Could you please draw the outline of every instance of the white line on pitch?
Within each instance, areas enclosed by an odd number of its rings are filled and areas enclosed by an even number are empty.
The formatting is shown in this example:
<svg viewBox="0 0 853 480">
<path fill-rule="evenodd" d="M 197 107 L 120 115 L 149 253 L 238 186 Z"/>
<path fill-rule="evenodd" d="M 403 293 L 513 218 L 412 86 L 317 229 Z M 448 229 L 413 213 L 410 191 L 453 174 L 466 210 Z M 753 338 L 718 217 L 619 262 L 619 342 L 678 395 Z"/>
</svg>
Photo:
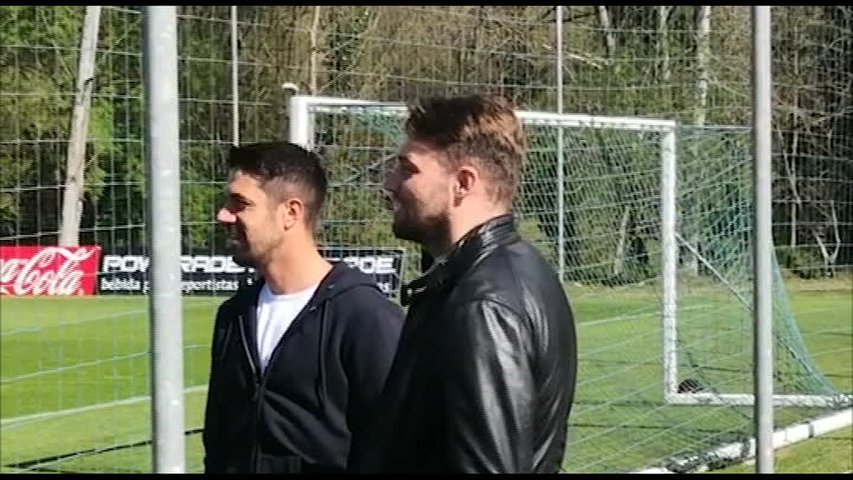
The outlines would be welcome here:
<svg viewBox="0 0 853 480">
<path fill-rule="evenodd" d="M 651 309 L 641 310 L 631 314 L 615 316 L 603 319 L 580 322 L 577 323 L 577 327 L 596 326 L 625 321 L 635 321 L 639 319 L 657 319 L 656 315 L 659 314 L 660 310 L 652 308 Z M 695 305 L 697 306 L 683 307 L 679 311 L 687 311 L 707 308 L 707 305 Z"/>
<path fill-rule="evenodd" d="M 145 401 L 151 400 L 151 395 L 144 395 L 115 401 L 56 411 L 45 412 L 9 418 L 4 418 L 0 419 L 0 424 L 4 429 L 18 426 L 38 421 L 44 420 L 106 408 L 125 405 L 129 405 Z M 207 389 L 207 385 L 198 385 L 184 389 L 184 394 L 196 393 Z"/>
</svg>

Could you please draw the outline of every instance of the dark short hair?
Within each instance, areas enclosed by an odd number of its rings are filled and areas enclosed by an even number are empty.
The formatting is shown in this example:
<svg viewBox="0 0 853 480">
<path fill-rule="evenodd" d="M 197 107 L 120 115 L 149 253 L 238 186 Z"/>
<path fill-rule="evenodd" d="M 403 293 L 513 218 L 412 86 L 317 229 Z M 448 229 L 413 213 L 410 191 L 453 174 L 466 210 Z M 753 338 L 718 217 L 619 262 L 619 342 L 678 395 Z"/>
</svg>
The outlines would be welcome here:
<svg viewBox="0 0 853 480">
<path fill-rule="evenodd" d="M 515 113 L 515 105 L 505 97 L 484 95 L 468 95 L 452 97 L 431 97 L 417 100 L 408 106 L 408 117 L 405 124 L 406 133 L 413 139 L 428 141 L 446 153 L 447 159 L 452 166 L 458 166 L 464 160 L 471 160 L 487 174 L 487 189 L 496 201 L 510 205 L 514 200 L 521 181 L 522 165 L 526 153 L 527 143 L 523 125 Z"/>
<path fill-rule="evenodd" d="M 292 193 L 295 187 L 306 206 L 308 220 L 314 224 L 319 217 L 327 194 L 327 177 L 320 156 L 293 143 L 280 141 L 282 142 L 265 142 L 246 144 L 232 147 L 229 153 L 228 166 L 231 171 L 236 170 L 257 178 L 266 192 L 280 201 L 285 200 L 285 195 Z"/>
</svg>

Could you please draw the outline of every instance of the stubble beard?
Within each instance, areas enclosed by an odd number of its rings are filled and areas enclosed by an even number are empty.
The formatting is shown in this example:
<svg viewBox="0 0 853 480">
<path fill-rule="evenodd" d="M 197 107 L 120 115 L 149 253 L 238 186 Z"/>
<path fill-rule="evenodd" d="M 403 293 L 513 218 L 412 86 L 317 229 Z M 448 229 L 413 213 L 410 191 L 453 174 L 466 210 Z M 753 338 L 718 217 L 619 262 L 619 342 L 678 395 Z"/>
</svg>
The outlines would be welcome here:
<svg viewBox="0 0 853 480">
<path fill-rule="evenodd" d="M 254 249 L 248 244 L 248 240 L 240 242 L 234 245 L 234 250 L 232 257 L 237 264 L 243 267 L 258 269 L 270 261 L 272 251 L 277 242 L 272 239 L 267 239 L 263 245 L 255 245 Z"/>
<path fill-rule="evenodd" d="M 401 206 L 401 211 L 395 213 L 392 225 L 392 231 L 396 238 L 415 242 L 427 248 L 432 248 L 442 243 L 443 239 L 449 235 L 449 222 L 447 214 L 443 212 L 422 216 L 413 215 L 411 210 Z"/>
<path fill-rule="evenodd" d="M 241 248 L 240 250 L 235 251 L 232 256 L 235 263 L 240 266 L 245 267 L 252 268 L 256 268 L 256 263 L 250 254 Z"/>
</svg>

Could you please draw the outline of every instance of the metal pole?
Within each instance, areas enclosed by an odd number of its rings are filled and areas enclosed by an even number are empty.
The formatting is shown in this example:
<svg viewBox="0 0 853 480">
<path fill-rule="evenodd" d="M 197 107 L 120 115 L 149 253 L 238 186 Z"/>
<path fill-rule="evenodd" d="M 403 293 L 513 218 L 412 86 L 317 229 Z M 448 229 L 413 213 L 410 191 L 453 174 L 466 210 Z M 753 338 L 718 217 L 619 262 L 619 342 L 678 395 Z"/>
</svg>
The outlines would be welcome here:
<svg viewBox="0 0 853 480">
<path fill-rule="evenodd" d="M 557 217 L 558 225 L 558 274 L 561 282 L 565 282 L 565 192 L 563 140 L 563 127 L 558 126 L 557 135 L 557 205 L 558 213 Z M 563 114 L 563 6 L 556 6 L 556 47 L 557 51 L 556 66 L 556 80 L 557 114 Z"/>
<path fill-rule="evenodd" d="M 299 87 L 297 84 L 290 82 L 286 82 L 281 85 L 282 92 L 284 96 L 285 103 L 284 112 L 284 118 L 282 124 L 283 129 L 282 132 L 282 139 L 290 139 L 289 134 L 291 121 L 290 104 L 292 98 L 299 94 Z"/>
<path fill-rule="evenodd" d="M 771 95 L 772 82 L 771 71 L 771 15 L 770 6 L 752 6 L 753 46 L 753 80 L 754 164 L 754 277 L 754 362 L 755 400 L 754 411 L 756 435 L 756 473 L 773 473 L 774 468 L 773 435 L 773 380 L 772 285 L 772 223 L 771 160 L 772 148 L 771 125 L 772 114 Z"/>
<path fill-rule="evenodd" d="M 309 97 L 300 95 L 295 95 L 289 98 L 289 141 L 302 147 L 309 150 L 313 148 L 312 121 L 311 115 L 309 109 Z"/>
<path fill-rule="evenodd" d="M 664 378 L 663 391 L 665 402 L 669 403 L 672 396 L 677 395 L 677 352 L 677 309 L 678 287 L 677 267 L 678 253 L 676 225 L 677 221 L 677 197 L 678 174 L 676 152 L 676 131 L 673 127 L 663 135 L 661 147 L 661 197 L 660 201 L 661 229 L 662 310 L 663 336 L 663 370 Z"/>
<path fill-rule="evenodd" d="M 240 121 L 239 98 L 239 45 L 237 15 L 237 6 L 231 6 L 231 47 L 232 67 L 231 71 L 232 75 L 232 107 L 233 111 L 232 116 L 233 126 L 232 140 L 234 146 L 238 146 L 240 141 Z"/>
<path fill-rule="evenodd" d="M 144 6 L 143 10 L 144 46 L 144 72 L 146 104 L 146 153 L 148 208 L 147 223 L 148 241 L 151 260 L 149 271 L 151 286 L 149 300 L 151 357 L 153 468 L 155 473 L 185 473 L 185 459 L 183 377 L 182 301 L 180 258 L 181 249 L 179 143 L 179 108 L 176 6 Z"/>
</svg>

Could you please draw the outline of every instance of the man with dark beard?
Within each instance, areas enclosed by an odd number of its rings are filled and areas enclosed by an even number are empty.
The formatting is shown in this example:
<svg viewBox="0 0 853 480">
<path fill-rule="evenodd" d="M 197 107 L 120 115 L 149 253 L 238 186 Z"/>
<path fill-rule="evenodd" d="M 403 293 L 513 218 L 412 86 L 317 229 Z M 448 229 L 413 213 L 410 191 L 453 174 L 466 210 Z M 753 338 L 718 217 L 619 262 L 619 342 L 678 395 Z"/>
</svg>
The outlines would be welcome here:
<svg viewBox="0 0 853 480">
<path fill-rule="evenodd" d="M 567 424 L 574 393 L 577 359 L 574 320 L 565 293 L 554 271 L 538 251 L 518 235 L 511 209 L 520 181 L 526 141 L 522 127 L 510 104 L 499 98 L 472 96 L 430 100 L 410 106 L 405 126 L 407 136 L 384 183 L 393 209 L 393 232 L 397 237 L 418 242 L 436 259 L 425 275 L 404 287 L 403 301 L 409 308 L 398 350 L 375 414 L 369 441 L 353 445 L 351 470 L 365 472 L 427 472 L 556 473 L 560 468 L 566 444 Z"/>
<path fill-rule="evenodd" d="M 205 473 L 316 473 L 344 471 L 349 461 L 350 445 L 371 421 L 367 413 L 380 392 L 391 363 L 403 323 L 402 309 L 385 296 L 369 276 L 341 262 L 333 266 L 320 255 L 314 238 L 326 192 L 327 180 L 318 156 L 291 143 L 254 143 L 230 150 L 227 199 L 216 218 L 229 229 L 235 262 L 258 269 L 260 281 L 239 291 L 220 306 L 216 316 L 212 345 L 210 375 L 203 435 Z"/>
</svg>

